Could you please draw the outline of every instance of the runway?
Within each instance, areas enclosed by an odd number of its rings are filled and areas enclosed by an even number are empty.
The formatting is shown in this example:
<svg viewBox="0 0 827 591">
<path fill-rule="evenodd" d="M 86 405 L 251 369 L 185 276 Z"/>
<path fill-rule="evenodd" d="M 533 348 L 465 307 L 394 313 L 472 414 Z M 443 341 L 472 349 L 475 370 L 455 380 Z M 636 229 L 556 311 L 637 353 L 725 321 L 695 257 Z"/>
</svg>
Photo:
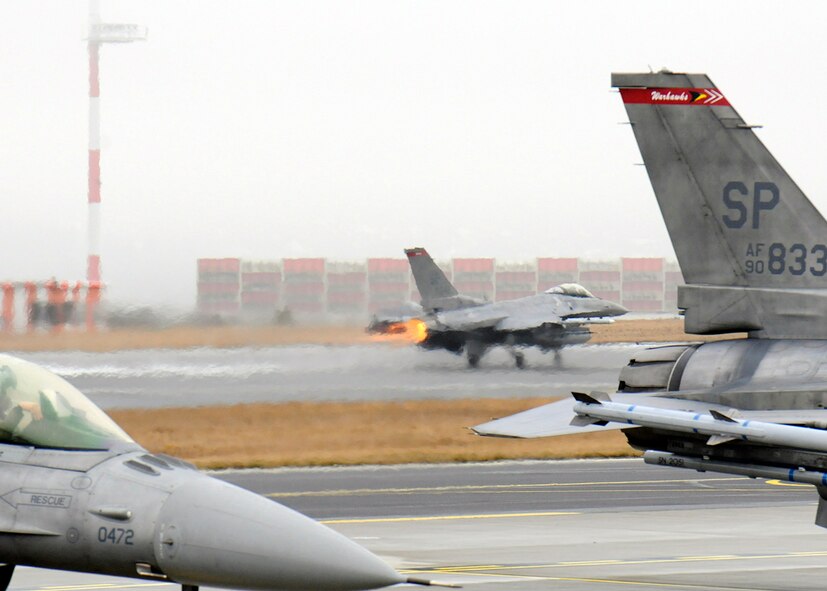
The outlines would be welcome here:
<svg viewBox="0 0 827 591">
<path fill-rule="evenodd" d="M 827 531 L 813 525 L 817 498 L 813 488 L 643 465 L 641 460 L 609 461 L 519 462 L 459 465 L 309 469 L 226 472 L 218 475 L 314 516 L 373 550 L 399 569 L 413 575 L 456 583 L 479 591 L 536 590 L 616 591 L 633 588 L 656 590 L 698 589 L 757 590 L 821 590 L 827 571 Z M 173 589 L 167 584 L 21 569 L 12 580 L 12 590 L 65 591 L 148 588 Z"/>
<path fill-rule="evenodd" d="M 573 390 L 615 390 L 620 369 L 643 346 L 627 344 L 573 346 L 563 350 L 560 363 L 535 349 L 526 349 L 527 369 L 517 370 L 510 355 L 501 348 L 492 349 L 483 359 L 478 369 L 468 369 L 465 358 L 442 351 L 423 351 L 414 346 L 377 344 L 352 346 L 291 346 L 262 348 L 133 350 L 108 353 L 60 352 L 20 353 L 19 357 L 44 366 L 67 379 L 103 408 L 138 408 L 215 405 L 258 402 L 432 399 L 480 397 L 522 397 L 567 395 Z"/>
</svg>

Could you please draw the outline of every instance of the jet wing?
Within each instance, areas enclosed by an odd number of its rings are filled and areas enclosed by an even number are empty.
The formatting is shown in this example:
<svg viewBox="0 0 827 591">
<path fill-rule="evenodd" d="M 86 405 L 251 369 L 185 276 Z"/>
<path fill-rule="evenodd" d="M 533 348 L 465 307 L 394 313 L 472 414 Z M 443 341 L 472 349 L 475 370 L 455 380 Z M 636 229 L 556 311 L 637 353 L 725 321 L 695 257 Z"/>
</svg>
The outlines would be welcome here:
<svg viewBox="0 0 827 591">
<path fill-rule="evenodd" d="M 501 320 L 496 324 L 495 329 L 503 331 L 511 331 L 528 330 L 540 327 L 545 324 L 551 324 L 562 325 L 564 321 L 559 317 L 546 314 L 541 315 L 536 313 L 531 314 L 523 314 L 511 315 Z"/>
<path fill-rule="evenodd" d="M 480 307 L 449 311 L 436 314 L 436 319 L 441 328 L 455 330 L 472 330 L 480 328 L 489 328 L 494 327 L 501 321 L 510 317 L 501 311 L 490 310 L 485 306 Z"/>
<path fill-rule="evenodd" d="M 575 416 L 572 406 L 576 401 L 572 398 L 567 398 L 506 417 L 472 427 L 476 434 L 486 436 L 520 438 L 537 438 L 590 432 L 602 430 L 632 428 L 637 426 L 620 423 L 610 423 L 605 426 L 596 425 L 582 426 L 571 425 L 571 421 Z M 613 393 L 611 397 L 612 401 L 631 405 L 637 404 L 668 410 L 680 410 L 708 414 L 711 409 L 725 414 L 731 410 L 730 406 L 663 395 L 662 391 L 655 393 Z M 827 409 L 805 410 L 794 409 L 790 410 L 739 411 L 740 415 L 746 419 L 785 424 L 806 425 L 822 424 L 827 421 Z"/>
<path fill-rule="evenodd" d="M 554 325 L 564 327 L 573 327 L 591 324 L 604 324 L 613 323 L 614 319 L 608 318 L 570 317 L 561 317 L 554 315 L 544 314 L 540 314 L 536 313 L 513 314 L 499 321 L 495 326 L 495 330 L 508 331 L 530 330 L 546 325 Z"/>
<path fill-rule="evenodd" d="M 574 398 L 567 398 L 472 427 L 473 431 L 478 435 L 497 437 L 522 438 L 536 438 L 581 433 L 609 429 L 621 429 L 622 425 L 611 423 L 603 427 L 595 425 L 579 427 L 570 424 L 575 415 L 572 409 Z"/>
<path fill-rule="evenodd" d="M 500 309 L 492 309 L 486 305 L 472 308 L 442 312 L 436 315 L 436 319 L 441 326 L 447 329 L 458 330 L 472 330 L 482 328 L 492 328 L 499 331 L 512 331 L 529 330 L 546 325 L 569 326 L 576 326 L 598 322 L 611 322 L 610 319 L 591 318 L 575 316 L 567 318 L 545 312 L 541 313 L 536 309 L 508 313 Z"/>
</svg>

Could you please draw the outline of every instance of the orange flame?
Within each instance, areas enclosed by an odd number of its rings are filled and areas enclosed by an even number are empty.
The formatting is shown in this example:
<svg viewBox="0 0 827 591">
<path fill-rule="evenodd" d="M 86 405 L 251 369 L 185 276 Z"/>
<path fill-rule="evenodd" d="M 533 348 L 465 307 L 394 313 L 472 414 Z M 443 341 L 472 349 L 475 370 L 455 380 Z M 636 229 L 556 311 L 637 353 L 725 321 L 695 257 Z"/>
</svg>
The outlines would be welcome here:
<svg viewBox="0 0 827 591">
<path fill-rule="evenodd" d="M 421 319 L 413 318 L 406 321 L 394 323 L 388 326 L 385 332 L 381 334 L 374 335 L 375 338 L 385 341 L 394 341 L 420 343 L 426 339 L 428 334 L 426 324 Z"/>
</svg>

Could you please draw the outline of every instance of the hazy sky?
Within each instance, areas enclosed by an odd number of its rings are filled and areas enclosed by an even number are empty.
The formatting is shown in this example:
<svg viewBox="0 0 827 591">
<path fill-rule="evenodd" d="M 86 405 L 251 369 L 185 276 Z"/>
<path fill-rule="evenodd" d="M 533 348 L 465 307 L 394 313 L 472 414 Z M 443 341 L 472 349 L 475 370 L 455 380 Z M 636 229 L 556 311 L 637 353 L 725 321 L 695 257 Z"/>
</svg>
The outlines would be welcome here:
<svg viewBox="0 0 827 591">
<path fill-rule="evenodd" d="M 195 296 L 195 259 L 206 255 L 269 259 L 309 255 L 344 260 L 400 255 L 403 246 L 424 245 L 438 258 L 484 255 L 514 261 L 541 256 L 669 256 L 672 250 L 637 149 L 618 95 L 610 90 L 610 72 L 661 69 L 707 72 L 748 122 L 766 126 L 758 134 L 821 210 L 827 211 L 827 174 L 822 159 L 827 127 L 823 106 L 827 91 L 822 30 L 827 8 L 824 2 L 637 2 L 629 0 L 561 2 L 339 1 L 335 2 L 100 0 L 103 21 L 138 23 L 150 28 L 147 42 L 101 48 L 102 208 L 102 272 L 113 300 L 193 305 Z M 85 1 L 4 1 L 0 29 L 0 131 L 0 180 L 6 212 L 0 243 L 3 252 L 0 279 L 84 278 L 86 255 L 88 61 L 84 38 L 88 11 Z"/>
</svg>

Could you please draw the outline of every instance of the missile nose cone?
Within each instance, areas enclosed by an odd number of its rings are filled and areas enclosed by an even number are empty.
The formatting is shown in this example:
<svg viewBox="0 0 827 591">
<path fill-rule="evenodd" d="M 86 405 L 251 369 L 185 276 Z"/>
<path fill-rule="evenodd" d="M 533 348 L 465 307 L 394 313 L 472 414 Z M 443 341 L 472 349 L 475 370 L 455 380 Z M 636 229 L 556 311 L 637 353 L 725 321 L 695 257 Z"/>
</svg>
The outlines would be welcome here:
<svg viewBox="0 0 827 591">
<path fill-rule="evenodd" d="M 180 583 L 217 586 L 238 589 L 345 591 L 377 588 L 404 582 L 405 578 L 367 550 L 338 533 L 290 509 L 251 492 L 200 474 L 193 481 L 174 491 L 166 501 L 159 515 L 154 544 L 157 564 L 169 578 Z"/>
</svg>

